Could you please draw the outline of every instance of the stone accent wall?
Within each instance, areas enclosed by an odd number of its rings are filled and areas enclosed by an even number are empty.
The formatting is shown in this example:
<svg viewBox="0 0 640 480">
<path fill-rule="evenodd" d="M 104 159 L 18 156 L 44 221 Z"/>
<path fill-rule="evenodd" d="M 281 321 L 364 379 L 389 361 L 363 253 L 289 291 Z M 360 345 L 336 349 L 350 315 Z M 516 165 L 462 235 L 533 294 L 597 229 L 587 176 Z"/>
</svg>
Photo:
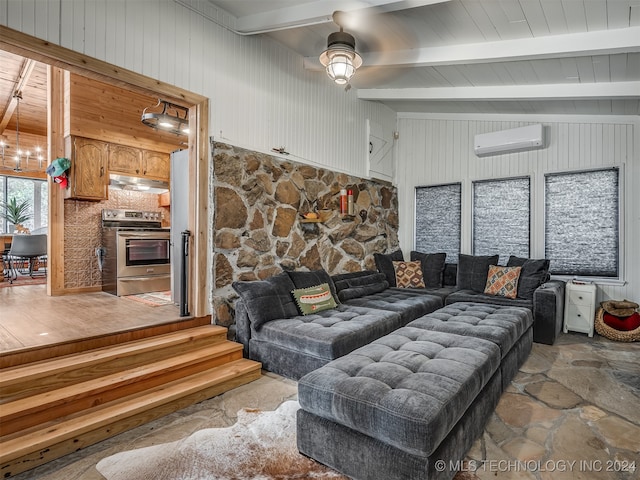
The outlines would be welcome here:
<svg viewBox="0 0 640 480">
<path fill-rule="evenodd" d="M 99 269 L 95 251 L 101 244 L 101 215 L 102 209 L 131 209 L 153 211 L 160 211 L 165 219 L 170 219 L 169 209 L 158 206 L 158 195 L 138 192 L 109 189 L 109 200 L 98 202 L 75 200 L 64 200 L 64 260 L 65 264 L 64 281 L 64 287 L 68 289 L 88 287 L 102 287 L 102 275 Z"/>
<path fill-rule="evenodd" d="M 214 198 L 214 279 L 213 306 L 216 323 L 227 326 L 233 325 L 233 305 L 237 296 L 231 286 L 232 281 L 265 279 L 284 270 L 309 270 L 324 269 L 331 274 L 375 269 L 373 254 L 390 252 L 398 248 L 398 208 L 397 189 L 391 185 L 290 161 L 283 161 L 271 155 L 258 153 L 221 143 L 215 143 L 213 172 Z M 339 214 L 339 193 L 341 188 L 352 188 L 354 192 L 355 216 L 342 218 Z M 300 214 L 310 211 L 321 212 L 326 219 L 323 223 L 302 223 Z"/>
</svg>

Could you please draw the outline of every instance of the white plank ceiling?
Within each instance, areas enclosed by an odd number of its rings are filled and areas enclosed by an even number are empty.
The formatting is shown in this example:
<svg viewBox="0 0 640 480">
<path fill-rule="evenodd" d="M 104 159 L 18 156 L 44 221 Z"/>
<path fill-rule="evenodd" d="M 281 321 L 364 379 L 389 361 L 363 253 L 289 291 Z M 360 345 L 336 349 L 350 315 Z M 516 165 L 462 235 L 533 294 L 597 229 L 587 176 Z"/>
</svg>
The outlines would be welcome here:
<svg viewBox="0 0 640 480">
<path fill-rule="evenodd" d="M 640 115 L 640 0 L 379 0 L 357 1 L 318 0 L 307 2 L 280 0 L 207 0 L 231 15 L 234 30 L 241 35 L 267 35 L 303 56 L 305 68 L 324 76 L 318 57 L 326 47 L 327 35 L 339 29 L 331 18 L 335 9 L 347 12 L 343 17 L 344 29 L 356 37 L 356 50 L 364 57 L 364 64 L 351 82 L 359 98 L 382 102 L 398 112 L 635 115 Z"/>
</svg>

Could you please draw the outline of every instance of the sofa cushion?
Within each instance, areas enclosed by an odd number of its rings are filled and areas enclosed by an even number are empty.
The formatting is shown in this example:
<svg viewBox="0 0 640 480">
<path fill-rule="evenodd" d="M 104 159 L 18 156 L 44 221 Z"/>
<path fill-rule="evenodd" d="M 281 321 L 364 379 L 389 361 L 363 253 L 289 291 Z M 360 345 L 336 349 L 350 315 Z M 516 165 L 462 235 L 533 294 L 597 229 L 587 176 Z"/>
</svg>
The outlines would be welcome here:
<svg viewBox="0 0 640 480">
<path fill-rule="evenodd" d="M 531 311 L 527 308 L 474 303 L 458 302 L 437 310 L 411 322 L 406 326 L 442 332 L 446 332 L 486 339 L 496 344 L 500 348 L 502 358 L 506 355 L 533 323 L 533 316 Z"/>
<path fill-rule="evenodd" d="M 425 288 L 422 269 L 420 261 L 411 261 L 407 262 L 403 261 L 392 261 L 395 270 L 396 286 L 399 288 Z"/>
<path fill-rule="evenodd" d="M 351 279 L 355 279 L 361 277 L 366 277 L 373 274 L 380 274 L 380 272 L 373 270 L 362 270 L 364 271 L 349 272 L 341 274 L 336 274 L 331 276 L 337 291 L 338 291 L 342 288 L 346 288 L 350 285 L 346 281 Z"/>
<path fill-rule="evenodd" d="M 319 312 L 325 310 L 335 308 L 337 305 L 332 295 L 328 283 L 323 283 L 317 286 L 298 289 L 294 289 L 292 292 L 298 306 L 299 310 L 302 315 L 306 315 Z"/>
<path fill-rule="evenodd" d="M 397 251 L 387 254 L 374 253 L 374 258 L 376 266 L 379 272 L 384 273 L 390 286 L 396 287 L 395 270 L 393 266 L 393 261 L 404 261 L 403 254 L 401 250 L 397 250 Z"/>
<path fill-rule="evenodd" d="M 293 317 L 299 314 L 291 292 L 295 288 L 294 284 L 286 273 L 283 272 L 279 274 L 261 281 L 237 281 L 232 283 L 232 286 L 242 299 L 252 324 L 252 327 L 259 329 L 263 324 L 272 320 Z"/>
<path fill-rule="evenodd" d="M 399 289 L 396 287 L 390 287 L 390 291 L 395 291 L 408 292 L 415 293 L 421 295 L 427 295 L 436 296 L 440 298 L 443 303 L 448 296 L 459 290 L 454 286 L 444 286 L 446 287 L 436 288 L 414 289 L 407 288 Z"/>
<path fill-rule="evenodd" d="M 457 287 L 461 289 L 469 289 L 478 292 L 483 292 L 486 284 L 489 266 L 498 264 L 499 255 L 487 256 L 478 256 L 459 254 L 459 260 L 457 270 Z"/>
<path fill-rule="evenodd" d="M 485 288 L 483 293 L 490 295 L 495 295 L 513 299 L 516 298 L 517 294 L 518 281 L 520 276 L 521 267 L 508 267 L 492 265 L 489 268 Z"/>
<path fill-rule="evenodd" d="M 339 281 L 340 288 L 337 287 L 339 300 L 342 301 L 346 301 L 350 299 L 361 297 L 381 292 L 389 287 L 386 277 L 383 273 L 376 272 L 371 274 L 354 277 Z"/>
<path fill-rule="evenodd" d="M 506 266 L 521 266 L 522 268 L 518 286 L 517 298 L 532 300 L 534 291 L 545 282 L 549 280 L 549 269 L 550 261 L 547 259 L 531 259 L 513 256 L 510 256 Z"/>
<path fill-rule="evenodd" d="M 349 305 L 339 304 L 336 308 L 309 315 L 271 321 L 263 325 L 259 331 L 252 330 L 252 340 L 269 343 L 328 361 L 340 357 L 389 333 L 402 326 L 402 320 L 398 313 Z"/>
<path fill-rule="evenodd" d="M 409 453 L 424 458 L 432 454 L 463 415 L 500 366 L 500 351 L 495 344 L 483 339 L 408 327 L 404 327 L 377 340 L 302 377 L 298 384 L 298 399 L 303 410 L 353 429 Z"/>
<path fill-rule="evenodd" d="M 325 283 L 329 285 L 333 297 L 337 304 L 339 301 L 333 280 L 326 271 L 321 269 L 320 270 L 305 272 L 307 271 L 288 271 L 286 272 L 295 286 L 296 289 L 313 287 Z"/>
<path fill-rule="evenodd" d="M 414 319 L 431 312 L 439 308 L 443 305 L 443 300 L 438 296 L 426 294 L 424 289 L 406 289 L 393 287 L 377 293 L 344 301 L 346 304 L 383 310 L 393 311 L 398 313 L 402 316 L 403 325 Z"/>
<path fill-rule="evenodd" d="M 446 253 L 438 253 L 428 254 L 416 251 L 410 251 L 410 261 L 420 261 L 422 269 L 424 282 L 426 288 L 438 288 L 443 286 L 443 280 L 445 265 Z"/>
<path fill-rule="evenodd" d="M 515 306 L 527 308 L 533 310 L 533 300 L 518 299 L 520 298 L 511 299 L 504 297 L 489 295 L 471 290 L 459 290 L 446 297 L 445 304 L 448 305 L 458 302 L 470 302 L 491 304 L 498 305 Z"/>
<path fill-rule="evenodd" d="M 443 287 L 457 286 L 457 264 L 453 263 L 446 263 L 445 266 L 443 276 Z"/>
</svg>

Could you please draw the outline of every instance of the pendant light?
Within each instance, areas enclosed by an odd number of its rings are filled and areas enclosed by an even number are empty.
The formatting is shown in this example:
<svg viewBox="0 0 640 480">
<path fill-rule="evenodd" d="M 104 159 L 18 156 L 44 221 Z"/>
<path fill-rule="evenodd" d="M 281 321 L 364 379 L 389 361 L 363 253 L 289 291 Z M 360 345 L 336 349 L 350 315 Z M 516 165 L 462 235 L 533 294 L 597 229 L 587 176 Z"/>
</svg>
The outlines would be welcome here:
<svg viewBox="0 0 640 480">
<path fill-rule="evenodd" d="M 43 171 L 43 162 L 44 158 L 42 153 L 42 149 L 38 146 L 33 149 L 33 153 L 30 148 L 24 149 L 20 148 L 20 102 L 22 99 L 22 91 L 14 91 L 13 98 L 16 103 L 16 133 L 15 152 L 9 160 L 9 164 L 15 172 L 32 171 Z M 2 165 L 7 168 L 6 150 L 10 148 L 10 145 L 2 139 L 0 139 L 0 155 L 2 159 Z M 30 169 L 29 160 L 35 156 L 38 161 L 38 169 Z"/>
<path fill-rule="evenodd" d="M 168 131 L 177 135 L 188 135 L 189 131 L 188 108 L 159 99 L 158 104 L 153 107 L 148 107 L 144 109 L 141 119 L 142 123 L 155 129 Z M 146 112 L 151 108 L 156 108 L 162 106 L 161 112 Z"/>
<path fill-rule="evenodd" d="M 358 68 L 362 65 L 362 58 L 355 50 L 355 40 L 353 36 L 343 31 L 343 27 L 339 24 L 337 17 L 343 12 L 334 12 L 333 17 L 335 23 L 340 27 L 340 31 L 329 34 L 327 45 L 327 49 L 320 55 L 319 60 L 325 68 L 328 76 L 338 85 L 343 85 L 348 84 Z"/>
</svg>

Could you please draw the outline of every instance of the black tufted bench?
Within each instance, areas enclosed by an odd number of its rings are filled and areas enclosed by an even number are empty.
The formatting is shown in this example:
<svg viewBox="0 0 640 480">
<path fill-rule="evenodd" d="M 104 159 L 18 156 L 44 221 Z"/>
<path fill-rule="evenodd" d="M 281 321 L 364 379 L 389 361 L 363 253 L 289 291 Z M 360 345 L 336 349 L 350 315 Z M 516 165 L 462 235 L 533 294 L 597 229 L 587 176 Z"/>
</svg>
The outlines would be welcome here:
<svg viewBox="0 0 640 480">
<path fill-rule="evenodd" d="M 353 478 L 366 480 L 409 479 L 450 479 L 456 474 L 455 462 L 462 460 L 495 408 L 502 392 L 530 351 L 532 341 L 531 312 L 526 309 L 464 303 L 451 306 L 429 314 L 301 378 L 298 385 L 298 395 L 301 408 L 298 413 L 298 447 L 301 452 Z"/>
</svg>

